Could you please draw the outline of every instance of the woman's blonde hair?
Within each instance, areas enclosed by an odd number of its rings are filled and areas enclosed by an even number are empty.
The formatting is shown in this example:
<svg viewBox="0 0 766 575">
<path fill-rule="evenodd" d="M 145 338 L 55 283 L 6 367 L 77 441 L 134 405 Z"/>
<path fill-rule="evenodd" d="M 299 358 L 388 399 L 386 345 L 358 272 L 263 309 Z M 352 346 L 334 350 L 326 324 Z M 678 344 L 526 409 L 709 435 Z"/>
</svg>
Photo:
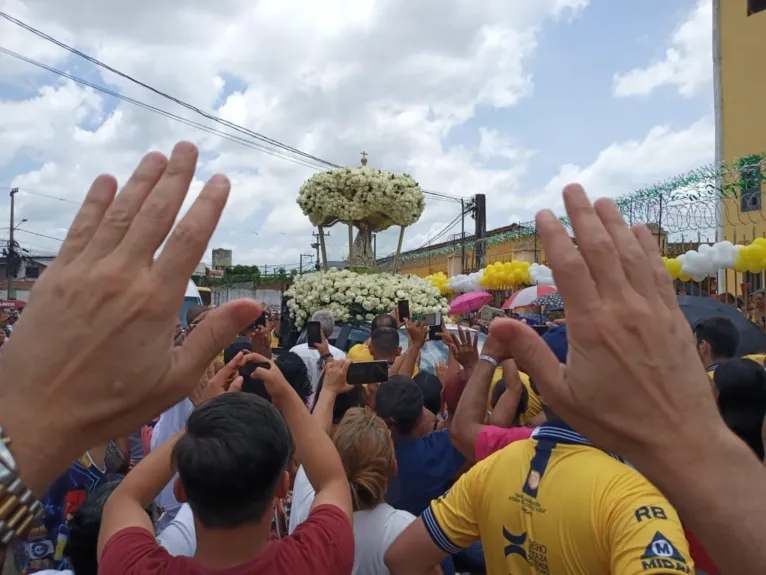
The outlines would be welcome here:
<svg viewBox="0 0 766 575">
<path fill-rule="evenodd" d="M 389 430 L 384 421 L 372 412 L 359 407 L 348 410 L 336 429 L 333 437 L 333 441 L 339 453 L 351 487 L 355 511 L 372 509 L 384 502 L 390 477 L 394 474 L 396 462 L 393 444 Z"/>
</svg>

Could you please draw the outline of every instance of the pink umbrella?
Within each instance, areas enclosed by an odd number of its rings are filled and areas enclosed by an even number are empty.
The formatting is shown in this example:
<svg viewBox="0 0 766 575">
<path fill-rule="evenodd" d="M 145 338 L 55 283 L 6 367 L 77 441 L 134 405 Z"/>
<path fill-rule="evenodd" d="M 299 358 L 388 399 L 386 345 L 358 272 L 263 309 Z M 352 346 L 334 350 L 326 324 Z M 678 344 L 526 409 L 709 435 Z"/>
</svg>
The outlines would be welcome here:
<svg viewBox="0 0 766 575">
<path fill-rule="evenodd" d="M 502 309 L 515 309 L 531 305 L 534 300 L 540 297 L 557 291 L 556 286 L 542 285 L 538 285 L 536 286 L 531 286 L 517 292 L 507 299 L 502 305 Z"/>
<path fill-rule="evenodd" d="M 459 296 L 450 304 L 450 314 L 454 315 L 476 311 L 493 300 L 493 295 L 489 293 L 481 291 L 472 291 Z"/>
</svg>

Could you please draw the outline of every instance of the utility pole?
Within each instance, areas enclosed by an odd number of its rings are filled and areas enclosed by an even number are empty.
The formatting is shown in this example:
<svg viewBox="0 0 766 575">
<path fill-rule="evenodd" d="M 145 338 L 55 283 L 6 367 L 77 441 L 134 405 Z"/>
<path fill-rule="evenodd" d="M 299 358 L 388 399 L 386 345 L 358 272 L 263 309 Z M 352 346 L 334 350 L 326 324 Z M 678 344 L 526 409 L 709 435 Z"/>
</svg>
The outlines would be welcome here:
<svg viewBox="0 0 766 575">
<path fill-rule="evenodd" d="M 299 275 L 303 276 L 303 259 L 304 257 L 308 258 L 312 258 L 315 256 L 312 254 L 300 254 L 299 273 Z"/>
<path fill-rule="evenodd" d="M 373 244 L 373 261 L 376 262 L 377 260 L 376 254 L 377 252 L 377 233 L 373 233 L 375 234 L 372 234 Z"/>
<path fill-rule="evenodd" d="M 18 188 L 13 188 L 10 192 L 10 221 L 9 244 L 8 253 L 6 261 L 7 283 L 7 299 L 9 300 L 13 299 L 13 280 L 16 274 L 15 263 L 16 256 L 14 239 L 15 215 L 15 195 L 19 192 Z"/>
<path fill-rule="evenodd" d="M 321 268 L 321 264 L 320 249 L 321 245 L 319 241 L 320 235 L 318 232 L 314 231 L 311 235 L 315 238 L 315 242 L 310 245 L 310 247 L 316 250 L 316 261 L 315 268 L 318 272 Z M 330 236 L 330 233 L 322 232 L 325 238 Z"/>
<path fill-rule="evenodd" d="M 460 273 L 463 274 L 465 273 L 465 217 L 466 213 L 465 202 L 461 197 L 461 266 Z"/>
<path fill-rule="evenodd" d="M 486 264 L 486 245 L 485 241 L 486 233 L 486 198 L 485 194 L 476 194 L 474 201 L 475 227 L 475 242 L 474 251 L 476 267 L 477 270 L 484 268 Z"/>
</svg>

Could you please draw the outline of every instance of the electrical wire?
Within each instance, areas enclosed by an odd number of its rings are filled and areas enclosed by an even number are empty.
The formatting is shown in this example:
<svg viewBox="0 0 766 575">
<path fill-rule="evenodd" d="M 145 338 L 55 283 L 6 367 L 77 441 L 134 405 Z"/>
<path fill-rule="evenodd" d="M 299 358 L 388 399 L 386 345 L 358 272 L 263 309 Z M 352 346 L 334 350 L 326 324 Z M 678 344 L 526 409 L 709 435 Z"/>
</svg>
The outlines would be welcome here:
<svg viewBox="0 0 766 575">
<path fill-rule="evenodd" d="M 210 120 L 252 137 L 265 143 L 310 160 L 320 165 L 314 169 L 323 170 L 330 168 L 341 168 L 342 166 L 304 152 L 293 147 L 218 117 L 135 78 L 61 41 L 1 11 L 0 17 L 59 47 L 123 78 Z M 457 202 L 468 198 L 463 198 L 429 190 L 423 190 L 423 194 L 433 199 L 441 198 L 441 200 Z M 15 55 L 30 63 L 34 62 L 18 54 Z M 3 49 L 9 56 L 11 51 Z M 39 63 L 33 63 L 42 67 L 46 66 Z M 90 85 L 95 89 L 100 89 L 94 85 Z M 61 71 L 54 72 L 64 75 Z M 55 70 L 45 67 L 51 71 Z M 78 81 L 71 77 L 74 81 Z"/>
<path fill-rule="evenodd" d="M 36 232 L 31 231 L 20 228 L 16 228 L 15 231 L 17 232 L 21 232 L 56 241 L 60 242 L 64 242 L 64 239 L 59 238 L 50 236 Z"/>
</svg>

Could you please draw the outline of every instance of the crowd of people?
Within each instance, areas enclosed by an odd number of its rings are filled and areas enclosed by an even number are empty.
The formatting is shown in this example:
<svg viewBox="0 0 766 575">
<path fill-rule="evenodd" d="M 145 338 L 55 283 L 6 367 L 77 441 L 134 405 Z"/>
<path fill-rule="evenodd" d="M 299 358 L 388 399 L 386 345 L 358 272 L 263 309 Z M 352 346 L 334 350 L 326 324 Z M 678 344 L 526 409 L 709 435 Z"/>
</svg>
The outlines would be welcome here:
<svg viewBox="0 0 766 575">
<path fill-rule="evenodd" d="M 173 226 L 197 167 L 197 148 L 182 141 L 168 159 L 158 153 L 147 154 L 119 193 L 112 176 L 96 178 L 54 262 L 38 281 L 29 302 L 3 347 L 0 359 L 0 536 L 6 555 L 6 573 L 143 574 L 451 574 L 757 574 L 766 571 L 766 497 L 762 496 L 766 375 L 762 356 L 736 358 L 740 332 L 729 319 L 713 316 L 691 327 L 679 309 L 674 288 L 650 231 L 641 226 L 629 228 L 611 200 L 589 201 L 582 187 L 569 185 L 562 194 L 578 245 L 548 209 L 537 214 L 538 232 L 564 303 L 564 315 L 543 335 L 512 317 L 493 319 L 481 346 L 475 329 L 442 330 L 450 361 L 430 373 L 418 364 L 430 330 L 420 322 L 390 313 L 374 318 L 368 341 L 345 352 L 330 344 L 335 322 L 331 312 L 317 312 L 322 341 L 275 353 L 272 325 L 259 320 L 264 308 L 255 301 L 233 301 L 215 309 L 190 308 L 186 330 L 176 324 L 188 278 L 201 258 L 224 207 L 230 188 L 227 178 L 213 175 L 184 217 Z M 387 381 L 349 384 L 352 364 L 374 360 L 388 365 Z M 399 347 L 402 329 L 409 339 L 405 352 Z"/>
</svg>

